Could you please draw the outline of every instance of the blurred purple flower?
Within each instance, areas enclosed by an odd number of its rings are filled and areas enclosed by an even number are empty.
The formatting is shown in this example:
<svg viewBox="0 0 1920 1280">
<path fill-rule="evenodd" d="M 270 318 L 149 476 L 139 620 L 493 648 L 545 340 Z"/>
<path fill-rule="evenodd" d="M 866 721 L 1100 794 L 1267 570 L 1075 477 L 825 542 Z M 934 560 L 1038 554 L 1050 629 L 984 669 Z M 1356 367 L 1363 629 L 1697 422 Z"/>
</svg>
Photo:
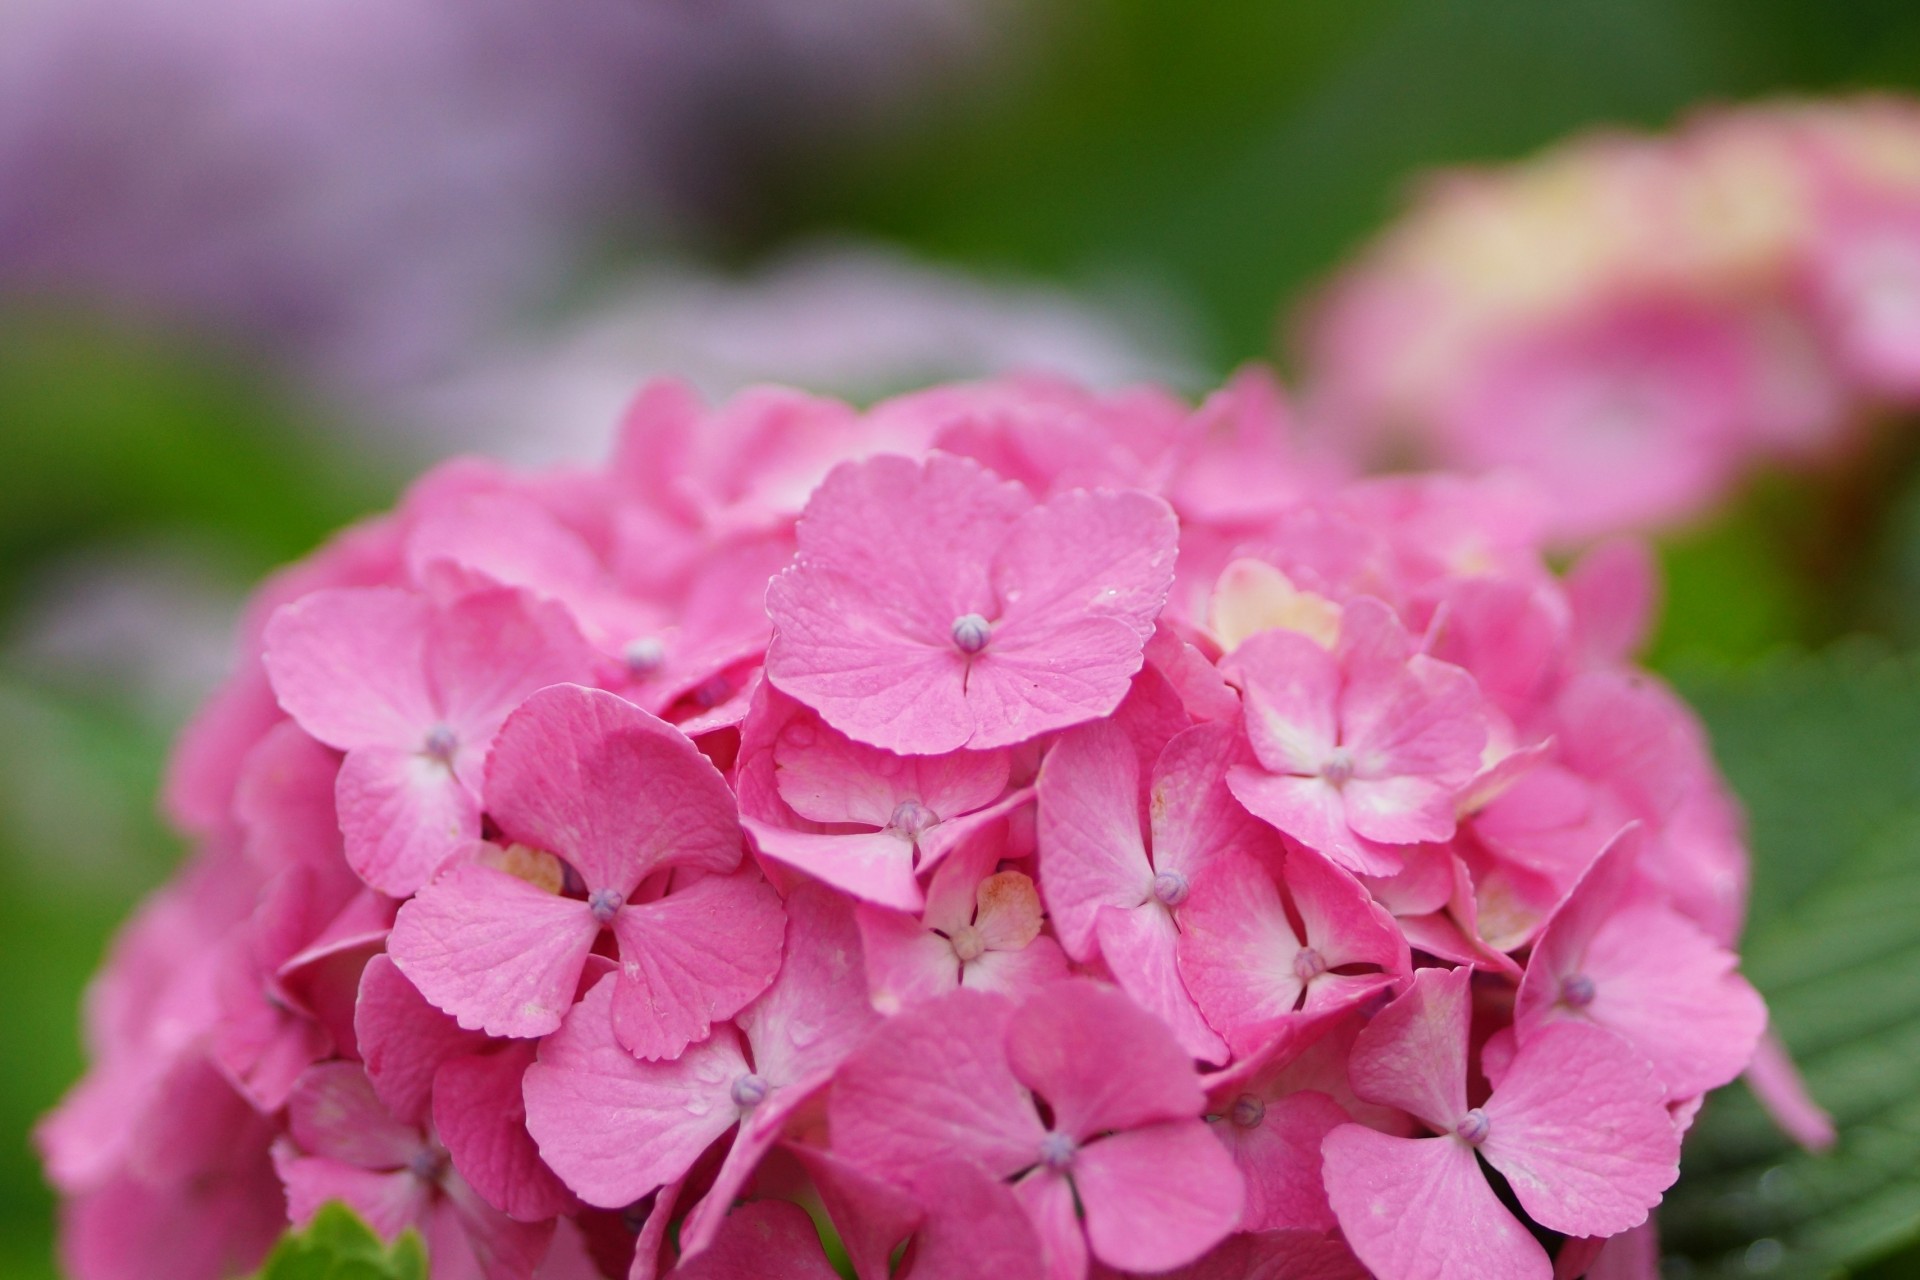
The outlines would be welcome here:
<svg viewBox="0 0 1920 1280">
<path fill-rule="evenodd" d="M 0 7 L 0 296 L 45 293 L 168 321 L 187 319 L 270 348 L 276 356 L 338 385 L 378 388 L 408 381 L 558 282 L 602 223 L 653 225 L 729 198 L 753 153 L 815 130 L 894 115 L 877 108 L 928 88 L 982 47 L 981 0 L 567 0 L 29 0 Z"/>
</svg>

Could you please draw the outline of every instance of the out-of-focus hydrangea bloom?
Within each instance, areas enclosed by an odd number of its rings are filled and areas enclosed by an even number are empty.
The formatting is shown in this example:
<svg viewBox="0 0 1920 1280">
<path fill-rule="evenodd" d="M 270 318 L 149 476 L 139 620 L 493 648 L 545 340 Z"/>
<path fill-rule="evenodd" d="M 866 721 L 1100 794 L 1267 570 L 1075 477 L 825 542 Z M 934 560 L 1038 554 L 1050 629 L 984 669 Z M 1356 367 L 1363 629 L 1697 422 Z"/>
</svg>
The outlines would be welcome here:
<svg viewBox="0 0 1920 1280">
<path fill-rule="evenodd" d="M 21 0 L 0 10 L 0 291 L 72 297 L 167 320 L 199 322 L 305 372 L 359 391 L 410 381 L 555 287 L 607 222 L 652 224 L 733 201 L 757 151 L 882 117 L 977 57 L 986 43 L 976 0 L 742 0 L 691 6 L 660 0 L 583 0 L 554 7 L 527 0 Z"/>
<path fill-rule="evenodd" d="M 1702 112 L 1666 136 L 1596 133 L 1509 168 L 1447 172 L 1430 179 L 1409 214 L 1369 247 L 1303 315 L 1300 337 L 1313 417 L 1373 461 L 1418 461 L 1472 471 L 1511 468 L 1530 473 L 1552 498 L 1552 533 L 1563 540 L 1673 525 L 1708 512 L 1760 464 L 1834 461 L 1853 449 L 1879 414 L 1920 400 L 1920 105 L 1886 96 L 1831 102 L 1785 102 Z"/>
<path fill-rule="evenodd" d="M 435 468 L 399 504 L 268 583 L 242 627 L 240 668 L 182 738 L 166 796 L 196 853 L 124 931 L 87 1002 L 91 1071 L 38 1130 L 75 1280 L 134 1280 L 164 1248 L 179 1280 L 221 1276 L 254 1260 L 280 1224 L 342 1199 L 384 1235 L 419 1229 L 440 1279 L 830 1276 L 803 1204 L 825 1214 L 861 1280 L 1122 1276 L 1545 1280 L 1602 1259 L 1623 1275 L 1652 1255 L 1651 1223 L 1702 1095 L 1745 1070 L 1764 1034 L 1766 1009 L 1735 969 L 1747 874 L 1738 814 L 1687 708 L 1632 661 L 1650 594 L 1644 559 L 1609 546 L 1558 579 L 1543 562 L 1537 509 L 1513 487 L 1436 475 L 1355 483 L 1301 453 L 1277 386 L 1250 370 L 1194 409 L 1151 385 L 1106 394 L 1039 377 L 937 387 L 868 408 L 767 387 L 710 408 L 684 383 L 653 382 L 632 402 L 606 465 L 522 473 L 470 459 Z"/>
</svg>

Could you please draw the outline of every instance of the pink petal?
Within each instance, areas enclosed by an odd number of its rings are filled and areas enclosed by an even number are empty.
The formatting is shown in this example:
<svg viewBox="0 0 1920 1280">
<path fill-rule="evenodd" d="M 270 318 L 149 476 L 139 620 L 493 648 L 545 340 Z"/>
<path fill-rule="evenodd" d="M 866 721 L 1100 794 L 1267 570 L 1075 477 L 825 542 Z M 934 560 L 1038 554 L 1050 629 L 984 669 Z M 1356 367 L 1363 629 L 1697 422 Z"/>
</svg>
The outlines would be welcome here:
<svg viewBox="0 0 1920 1280">
<path fill-rule="evenodd" d="M 966 673 L 966 698 L 976 726 L 967 744 L 976 749 L 1017 745 L 1047 732 L 1088 722 L 1111 713 L 1124 699 L 1142 665 L 1142 642 L 1135 629 L 1117 617 L 1075 615 L 1027 621 L 1018 632 L 995 636 Z"/>
<path fill-rule="evenodd" d="M 825 1256 L 812 1221 L 800 1206 L 781 1200 L 765 1200 L 741 1206 L 727 1215 L 712 1244 L 674 1269 L 673 1275 L 688 1280 L 760 1280 L 775 1275 L 785 1280 L 837 1280 L 837 1274 Z"/>
<path fill-rule="evenodd" d="M 1315 777 L 1339 742 L 1338 700 L 1342 676 L 1333 656 L 1305 636 L 1291 630 L 1279 629 L 1254 634 L 1222 664 L 1227 674 L 1245 692 L 1247 734 L 1262 769 L 1270 773 Z"/>
<path fill-rule="evenodd" d="M 917 1184 L 928 1209 L 912 1244 L 910 1267 L 903 1274 L 914 1280 L 972 1280 L 987 1275 L 999 1280 L 1043 1280 L 1045 1270 L 1040 1239 L 1013 1189 L 970 1166 L 955 1163 L 925 1177 Z"/>
<path fill-rule="evenodd" d="M 330 1062 L 308 1069 L 288 1101 L 288 1131 L 303 1153 L 374 1170 L 404 1169 L 425 1144 L 421 1132 L 394 1119 L 377 1098 L 363 1069 L 358 1063 Z"/>
<path fill-rule="evenodd" d="M 1762 1107 L 1787 1136 L 1809 1150 L 1823 1151 L 1831 1147 L 1837 1136 L 1831 1117 L 1812 1097 L 1785 1046 L 1770 1028 L 1762 1036 L 1752 1062 L 1746 1072 L 1747 1083 Z"/>
<path fill-rule="evenodd" d="M 1227 1045 L 1202 1016 L 1186 986 L 1176 963 L 1176 946 L 1181 936 L 1171 913 L 1155 900 L 1130 910 L 1102 907 L 1096 930 L 1100 951 L 1118 984 L 1137 1005 L 1166 1023 L 1187 1055 L 1215 1065 L 1227 1060 Z"/>
<path fill-rule="evenodd" d="M 796 1143 L 788 1149 L 807 1172 L 837 1233 L 858 1280 L 889 1280 L 893 1251 L 918 1227 L 924 1211 L 895 1184 L 868 1175 L 850 1162 L 826 1149 Z M 994 1180 L 973 1170 L 978 1181 L 997 1186 Z M 971 1166 L 954 1163 L 946 1171 L 971 1170 Z"/>
<path fill-rule="evenodd" d="M 1115 725 L 1101 722 L 1063 735 L 1047 755 L 1037 785 L 1039 800 L 1037 832 L 1041 864 L 1041 884 L 1056 931 L 1069 954 L 1083 960 L 1092 957 L 1096 921 L 1101 907 L 1135 908 L 1148 898 L 1154 877 L 1140 829 L 1136 799 L 1139 767 L 1132 745 Z"/>
<path fill-rule="evenodd" d="M 1522 1206 L 1541 1225 L 1573 1235 L 1608 1236 L 1639 1225 L 1678 1175 L 1679 1136 L 1667 1114 L 1663 1090 L 1646 1063 L 1611 1033 L 1573 1023 L 1556 1023 L 1521 1044 L 1501 1083 L 1484 1107 L 1490 1130 L 1479 1151 L 1507 1178 Z"/>
<path fill-rule="evenodd" d="M 1040 1241 L 1040 1252 L 1047 1280 L 1085 1280 L 1088 1271 L 1086 1238 L 1078 1216 L 1073 1187 L 1065 1176 L 1041 1170 L 1014 1184 L 1013 1193 L 1021 1205 Z"/>
<path fill-rule="evenodd" d="M 313 592 L 278 610 L 265 629 L 263 660 L 279 702 L 314 738 L 340 749 L 377 745 L 416 750 L 439 718 L 424 675 L 424 653 L 431 609 L 426 599 L 395 588 L 334 588 Z"/>
<path fill-rule="evenodd" d="M 992 568 L 994 585 L 1005 609 L 995 639 L 1029 648 L 1029 629 L 1044 634 L 1058 618 L 1083 614 L 1118 620 L 1135 632 L 1141 647 L 1150 638 L 1172 582 L 1178 527 L 1173 511 L 1160 499 L 1142 491 L 1096 492 L 1078 490 L 1062 493 L 1020 516 L 1002 542 Z M 1127 674 L 1140 667 L 1136 659 Z"/>
<path fill-rule="evenodd" d="M 459 1274 L 455 1256 L 463 1252 L 471 1256 L 479 1280 L 517 1280 L 529 1276 L 547 1253 L 555 1231 L 554 1220 L 530 1223 L 515 1221 L 481 1200 L 457 1173 L 449 1173 L 442 1181 L 443 1199 L 430 1211 L 426 1235 L 427 1249 L 438 1271 Z"/>
<path fill-rule="evenodd" d="M 449 1059 L 473 1052 L 487 1043 L 482 1033 L 461 1029 L 451 1017 L 430 1004 L 385 954 L 371 958 L 363 971 L 355 1013 L 356 1036 L 363 1063 L 376 1095 L 395 1117 L 409 1124 L 425 1123 L 436 1070 Z"/>
<path fill-rule="evenodd" d="M 949 941 L 927 928 L 918 917 L 861 903 L 856 912 L 866 966 L 866 982 L 874 1008 L 889 1015 L 909 1006 L 922 1003 L 961 985 L 962 965 Z"/>
<path fill-rule="evenodd" d="M 818 886 L 801 886 L 787 900 L 784 959 L 771 986 L 738 1016 L 737 1023 L 751 1046 L 756 1072 L 779 1088 L 798 1088 L 819 1081 L 829 1075 L 880 1021 L 865 996 L 860 936 L 847 901 Z"/>
<path fill-rule="evenodd" d="M 1154 769 L 1151 806 L 1153 863 L 1156 871 L 1175 871 L 1193 881 L 1221 852 L 1255 846 L 1270 838 L 1230 793 L 1225 776 L 1231 764 L 1243 758 L 1245 747 L 1231 724 L 1201 724 L 1185 730 L 1168 743 Z"/>
<path fill-rule="evenodd" d="M 475 765 L 508 714 L 533 692 L 547 686 L 589 679 L 594 658 L 564 608 L 551 602 L 537 602 L 516 590 L 487 590 L 469 594 L 435 613 L 429 622 L 425 653 L 428 677 L 444 720 L 462 745 L 475 748 Z"/>
<path fill-rule="evenodd" d="M 1169 1274 L 1164 1280 L 1371 1280 L 1368 1274 L 1342 1240 L 1312 1230 L 1250 1231 L 1233 1236 L 1192 1265 Z"/>
<path fill-rule="evenodd" d="M 1406 944 L 1392 918 L 1376 905 L 1369 894 L 1353 877 L 1309 851 L 1299 850 L 1287 854 L 1284 876 L 1306 934 L 1306 941 L 1319 955 L 1328 969 L 1367 964 L 1395 974 L 1406 972 L 1410 966 Z M 1318 983 L 1310 984 L 1308 1003 L 1313 1006 L 1322 994 Z M 1344 975 L 1326 974 L 1322 981 L 1334 981 Z"/>
<path fill-rule="evenodd" d="M 1466 1112 L 1466 1064 L 1470 1011 L 1470 969 L 1422 969 L 1415 973 L 1413 983 L 1396 999 L 1379 1012 L 1357 1038 L 1349 1065 L 1352 1087 L 1363 1099 L 1407 1111 L 1442 1133 L 1450 1133 Z"/>
<path fill-rule="evenodd" d="M 460 1175 L 487 1204 L 519 1222 L 540 1222 L 575 1207 L 572 1196 L 541 1160 L 526 1126 L 521 1080 L 534 1058 L 535 1046 L 519 1042 L 489 1054 L 466 1055 L 446 1062 L 436 1074 L 433 1086 L 434 1128 Z"/>
<path fill-rule="evenodd" d="M 1246 1182 L 1246 1207 L 1239 1227 L 1247 1231 L 1295 1228 L 1326 1232 L 1336 1225 L 1323 1185 L 1321 1147 L 1325 1135 L 1352 1118 L 1325 1093 L 1304 1089 L 1263 1104 L 1249 1096 L 1247 1109 L 1228 1104 L 1225 1117 L 1211 1125 L 1214 1133 L 1230 1151 Z M 1249 1112 L 1257 1117 L 1251 1125 L 1243 1123 Z"/>
<path fill-rule="evenodd" d="M 732 1033 L 723 1031 L 695 1045 L 672 1062 L 637 1062 L 615 1038 L 612 1022 L 613 977 L 599 982 L 569 1014 L 559 1030 L 541 1043 L 537 1061 L 527 1070 L 523 1087 L 527 1127 L 548 1166 L 589 1205 L 620 1209 L 682 1175 L 712 1142 L 735 1126 L 740 1116 L 729 1095 L 734 1081 L 749 1071 Z"/>
<path fill-rule="evenodd" d="M 955 618 L 994 610 L 988 562 L 1014 520 L 1032 504 L 1020 486 L 1000 481 L 972 462 L 937 454 L 920 463 L 889 455 L 836 467 L 814 493 L 797 527 L 799 553 L 794 565 L 770 583 L 766 601 L 776 631 L 767 656 L 767 679 L 857 741 L 912 754 L 942 754 L 966 746 L 976 727 L 965 689 L 966 659 L 950 636 Z"/>
<path fill-rule="evenodd" d="M 1038 892 L 1031 878 L 1019 871 L 1004 871 L 990 875 L 979 881 L 975 892 L 977 907 L 973 922 L 983 944 L 992 951 L 1019 951 L 1034 942 L 1041 933 L 1044 917 Z"/>
<path fill-rule="evenodd" d="M 247 754 L 233 795 L 233 815 L 245 829 L 248 857 L 264 868 L 274 869 L 291 862 L 327 869 L 338 865 L 342 846 L 334 805 L 340 757 L 290 721 L 284 721 L 258 740 Z"/>
<path fill-rule="evenodd" d="M 914 870 L 914 844 L 891 831 L 847 834 L 825 834 L 785 829 L 748 816 L 740 819 L 761 855 L 866 901 L 898 910 L 918 912 L 925 901 Z"/>
<path fill-rule="evenodd" d="M 341 1202 L 351 1209 L 382 1239 L 392 1241 L 408 1228 L 419 1225 L 431 1204 L 431 1185 L 404 1169 L 388 1172 L 374 1171 L 326 1157 L 302 1157 L 284 1145 L 275 1149 L 275 1167 L 286 1188 L 288 1214 L 296 1225 L 304 1225 L 327 1202 Z"/>
<path fill-rule="evenodd" d="M 1033 1165 L 1044 1133 L 1033 1107 L 1007 1063 L 1005 1036 L 1014 1005 L 1004 998 L 961 989 L 904 1012 L 885 1022 L 841 1068 L 829 1097 L 829 1118 L 835 1149 L 864 1169 L 911 1180 L 952 1160 L 965 1160 L 1000 1178 Z"/>
<path fill-rule="evenodd" d="M 348 863 L 369 885 L 393 897 L 406 897 L 427 883 L 455 853 L 481 835 L 480 806 L 475 797 L 447 766 L 415 750 L 368 745 L 349 752 L 340 770 L 336 785 L 338 816 Z"/>
<path fill-rule="evenodd" d="M 1303 945 L 1294 933 L 1273 877 L 1254 859 L 1241 853 L 1216 858 L 1195 881 L 1181 911 L 1182 926 L 1177 945 L 1179 970 L 1188 991 L 1208 1022 L 1222 1033 L 1237 1055 L 1247 1053 L 1270 1033 L 1274 1022 L 1294 1014 L 1304 987 L 1294 965 Z"/>
<path fill-rule="evenodd" d="M 1323 1145 L 1327 1194 L 1349 1246 L 1374 1275 L 1393 1280 L 1550 1280 L 1552 1267 L 1547 1254 L 1518 1220 L 1500 1204 L 1477 1165 L 1472 1148 L 1451 1136 L 1429 1139 L 1396 1138 L 1356 1125 L 1344 1125 L 1328 1135 Z"/>
<path fill-rule="evenodd" d="M 742 852 L 734 797 L 716 769 L 682 732 L 614 695 L 568 684 L 545 689 L 528 698 L 503 726 L 487 766 L 486 808 L 508 839 L 552 852 L 573 863 L 591 891 L 606 888 L 627 895 L 657 866 L 672 865 L 722 872 L 735 868 Z"/>
<path fill-rule="evenodd" d="M 815 822 L 887 826 L 900 802 L 913 799 L 944 821 L 989 805 L 1005 791 L 1009 774 L 1009 755 L 1000 751 L 963 751 L 937 756 L 900 757 L 852 740 L 807 716 L 791 721 L 774 747 L 779 794 L 797 813 Z"/>
<path fill-rule="evenodd" d="M 1022 998 L 1070 975 L 1070 963 L 1059 945 L 1052 937 L 1041 936 L 1019 951 L 986 951 L 978 959 L 963 965 L 960 984 L 970 989 Z"/>
<path fill-rule="evenodd" d="M 1089 1144 L 1075 1158 L 1071 1173 L 1086 1215 L 1086 1231 L 1093 1253 L 1109 1265 L 1136 1271 L 1163 1271 L 1195 1260 L 1236 1228 L 1241 1218 L 1244 1196 L 1243 1180 L 1231 1157 L 1198 1119 L 1189 1119 L 1121 1132 Z"/>
<path fill-rule="evenodd" d="M 584 902 L 551 894 L 507 873 L 485 865 L 470 863 L 454 867 L 401 908 L 387 947 L 394 963 L 431 1003 L 453 1015 L 463 1027 L 498 1036 L 537 1037 L 554 1031 L 573 1002 L 582 966 L 601 928 Z"/>
<path fill-rule="evenodd" d="M 613 998 L 613 1022 L 619 1041 L 638 1057 L 652 1059 L 674 1057 L 690 1042 L 705 1036 L 713 1023 L 729 1018 L 766 989 L 779 969 L 785 920 L 778 895 L 752 867 L 732 875 L 707 877 L 652 902 L 627 905 L 615 914 L 611 926 L 619 944 L 621 966 Z"/>
<path fill-rule="evenodd" d="M 1318 852 L 1336 864 L 1359 875 L 1384 876 L 1397 872 L 1404 865 L 1400 857 L 1356 837 L 1348 825 L 1346 805 L 1341 792 L 1322 778 L 1273 774 L 1245 765 L 1233 765 L 1226 778 L 1232 794 L 1250 813 Z"/>
<path fill-rule="evenodd" d="M 1055 1128 L 1079 1140 L 1105 1130 L 1199 1116 L 1205 1099 L 1190 1061 L 1165 1024 L 1116 990 L 1082 980 L 1054 985 L 1022 1002 L 1009 1022 L 1006 1038 L 1007 1059 L 1015 1076 L 1049 1103 L 1054 1113 Z M 1125 1073 L 1111 1069 L 1116 1061 L 1129 1064 Z"/>
</svg>

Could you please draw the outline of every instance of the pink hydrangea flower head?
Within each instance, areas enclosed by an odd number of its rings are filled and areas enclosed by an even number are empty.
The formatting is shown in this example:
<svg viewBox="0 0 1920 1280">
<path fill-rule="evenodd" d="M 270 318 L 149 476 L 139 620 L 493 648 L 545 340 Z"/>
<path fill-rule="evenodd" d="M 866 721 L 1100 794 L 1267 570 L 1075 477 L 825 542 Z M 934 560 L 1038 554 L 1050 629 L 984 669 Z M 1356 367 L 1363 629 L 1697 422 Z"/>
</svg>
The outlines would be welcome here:
<svg viewBox="0 0 1920 1280">
<path fill-rule="evenodd" d="M 800 521 L 798 559 L 769 586 L 767 602 L 776 630 L 767 658 L 767 678 L 849 736 L 885 749 L 921 755 L 1006 746 L 1111 712 L 1124 695 L 1171 584 L 1177 523 L 1163 501 L 1145 492 L 1071 490 L 1039 505 L 1020 488 L 963 459 L 935 453 L 923 463 L 889 455 L 836 468 L 816 492 Z"/>
<path fill-rule="evenodd" d="M 779 966 L 781 923 L 780 901 L 750 868 L 738 871 L 743 846 L 733 799 L 721 776 L 680 732 L 611 694 L 562 684 L 528 698 L 504 729 L 488 766 L 487 809 L 508 840 L 566 859 L 584 886 L 584 897 L 569 896 L 477 860 L 455 866 L 403 907 L 388 948 L 396 963 L 430 1000 L 469 1026 L 502 1036 L 534 1037 L 552 1033 L 571 1004 L 583 965 L 603 929 L 614 933 L 621 960 L 609 993 L 621 1042 L 646 1057 L 671 1057 L 762 992 Z M 643 892 L 644 884 L 665 874 L 665 892 Z"/>
<path fill-rule="evenodd" d="M 1505 1175 L 1521 1206 L 1540 1225 L 1573 1235 L 1612 1235 L 1640 1224 L 1678 1174 L 1679 1136 L 1665 1109 L 1665 1093 L 1644 1060 L 1612 1034 L 1572 1022 L 1549 1028 L 1516 1055 L 1485 1104 L 1467 1106 L 1469 971 L 1428 969 L 1359 1035 L 1350 1068 L 1355 1091 L 1367 1100 L 1404 1109 L 1435 1132 L 1432 1138 L 1397 1138 L 1357 1124 L 1335 1128 L 1323 1142 L 1329 1198 L 1347 1240 L 1370 1269 L 1387 1279 L 1482 1277 L 1546 1280 L 1552 1269 L 1544 1250 L 1496 1198 L 1476 1162 L 1477 1155 Z"/>
</svg>

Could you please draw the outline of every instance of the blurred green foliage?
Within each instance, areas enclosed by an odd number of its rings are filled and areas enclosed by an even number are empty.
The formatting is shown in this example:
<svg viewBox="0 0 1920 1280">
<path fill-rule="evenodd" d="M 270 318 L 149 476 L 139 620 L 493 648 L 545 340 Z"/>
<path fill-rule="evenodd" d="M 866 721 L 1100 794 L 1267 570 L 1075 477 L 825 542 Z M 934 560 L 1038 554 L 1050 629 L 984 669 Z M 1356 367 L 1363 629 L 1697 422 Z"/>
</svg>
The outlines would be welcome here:
<svg viewBox="0 0 1920 1280">
<path fill-rule="evenodd" d="M 277 1245 L 255 1280 L 425 1280 L 427 1274 L 425 1250 L 418 1232 L 408 1231 L 391 1247 L 385 1246 L 352 1212 L 336 1202 L 322 1206 L 311 1223 L 304 1231 L 289 1234 Z"/>
<path fill-rule="evenodd" d="M 1198 6 L 1165 0 L 1060 1 L 1015 41 L 1021 69 L 888 142 L 770 161 L 756 216 L 729 249 L 746 258 L 825 228 L 880 234 L 935 257 L 1087 284 L 1143 280 L 1189 308 L 1214 373 L 1273 350 L 1275 316 L 1391 215 L 1420 169 L 1518 155 L 1579 129 L 1608 124 L 1658 125 L 1699 102 L 1781 92 L 1920 85 L 1920 8 L 1901 0 L 1223 0 Z M 1859 1263 L 1861 1276 L 1920 1276 L 1920 1187 L 1912 1167 L 1920 1131 L 1920 664 L 1880 651 L 1843 647 L 1817 659 L 1774 652 L 1862 622 L 1899 645 L 1920 646 L 1920 482 L 1888 497 L 1864 583 L 1846 585 L 1796 559 L 1811 526 L 1806 492 L 1763 485 L 1729 518 L 1664 547 L 1669 603 L 1653 656 L 1700 705 L 1753 820 L 1757 878 L 1748 967 L 1844 1128 L 1839 1151 L 1823 1159 L 1790 1153 L 1737 1089 L 1709 1106 L 1666 1218 L 1670 1246 L 1714 1274 L 1816 1274 Z M 387 503 L 402 477 L 266 374 L 191 344 L 18 309 L 0 322 L 0 630 L 24 585 L 51 559 L 75 549 L 186 532 L 250 576 L 302 552 L 352 515 Z M 167 733 L 99 691 L 51 688 L 0 665 L 0 1070 L 0 1276 L 48 1278 L 51 1205 L 25 1134 L 81 1067 L 74 1020 L 81 990 L 111 931 L 178 854 L 151 811 Z"/>
<path fill-rule="evenodd" d="M 1743 968 L 1767 998 L 1776 1026 L 1803 1067 L 1812 1093 L 1833 1112 L 1841 1136 L 1833 1151 L 1816 1156 L 1790 1147 L 1741 1086 L 1711 1098 L 1685 1149 L 1682 1178 L 1660 1213 L 1665 1245 L 1716 1276 L 1822 1277 L 1877 1260 L 1877 1276 L 1920 1275 L 1920 997 L 1920 657 L 1894 657 L 1878 646 L 1855 644 L 1819 657 L 1783 656 L 1739 672 L 1695 670 L 1680 685 L 1710 725 L 1720 759 L 1750 810 L 1756 877 Z"/>
</svg>

